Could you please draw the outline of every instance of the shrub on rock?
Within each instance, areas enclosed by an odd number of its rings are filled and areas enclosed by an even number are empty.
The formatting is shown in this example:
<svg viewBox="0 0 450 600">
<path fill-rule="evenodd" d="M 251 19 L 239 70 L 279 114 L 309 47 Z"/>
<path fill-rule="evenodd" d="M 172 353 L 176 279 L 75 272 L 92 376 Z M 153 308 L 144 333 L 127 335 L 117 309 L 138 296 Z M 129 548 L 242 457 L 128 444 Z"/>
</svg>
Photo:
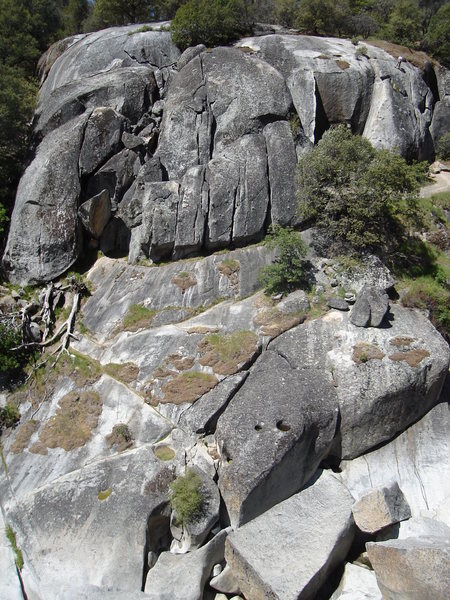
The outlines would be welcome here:
<svg viewBox="0 0 450 600">
<path fill-rule="evenodd" d="M 208 46 L 215 46 L 227 43 L 239 38 L 243 32 L 244 12 L 244 7 L 241 0 L 190 0 L 179 8 L 171 24 L 173 42 L 183 50 L 188 47 L 203 43 Z"/>
<path fill-rule="evenodd" d="M 317 146 L 301 157 L 298 168 L 299 192 L 299 212 L 303 219 L 312 219 L 319 231 L 319 244 L 324 252 L 339 253 L 361 253 L 367 251 L 378 253 L 391 250 L 405 238 L 408 225 L 417 224 L 420 214 L 417 201 L 421 166 L 407 164 L 403 158 L 387 150 L 377 150 L 364 138 L 354 135 L 343 125 L 326 132 Z"/>
<path fill-rule="evenodd" d="M 201 508 L 203 501 L 200 489 L 201 487 L 201 478 L 195 471 L 187 469 L 185 475 L 177 478 L 170 486 L 172 493 L 170 500 L 171 506 L 176 513 L 178 520 L 184 526 Z"/>
</svg>

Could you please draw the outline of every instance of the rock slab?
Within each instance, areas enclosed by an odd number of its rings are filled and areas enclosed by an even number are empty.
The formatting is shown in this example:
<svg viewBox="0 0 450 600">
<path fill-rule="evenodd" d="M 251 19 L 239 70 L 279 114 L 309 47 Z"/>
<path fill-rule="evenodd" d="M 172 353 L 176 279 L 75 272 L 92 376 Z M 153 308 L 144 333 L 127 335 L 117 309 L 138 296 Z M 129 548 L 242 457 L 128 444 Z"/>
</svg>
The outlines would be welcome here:
<svg viewBox="0 0 450 600">
<path fill-rule="evenodd" d="M 392 485 L 372 490 L 367 494 L 361 497 L 355 504 L 352 509 L 353 514 L 356 524 L 361 531 L 368 533 L 374 533 L 388 526 L 410 518 L 411 514 L 410 508 L 404 496 L 397 483 L 395 481 Z"/>
<path fill-rule="evenodd" d="M 351 513 L 352 497 L 330 472 L 324 471 L 319 478 L 303 490 L 232 533 L 226 543 L 225 557 L 245 597 L 254 600 L 299 600 L 313 598 L 329 573 L 346 556 L 353 539 L 354 527 Z"/>
</svg>

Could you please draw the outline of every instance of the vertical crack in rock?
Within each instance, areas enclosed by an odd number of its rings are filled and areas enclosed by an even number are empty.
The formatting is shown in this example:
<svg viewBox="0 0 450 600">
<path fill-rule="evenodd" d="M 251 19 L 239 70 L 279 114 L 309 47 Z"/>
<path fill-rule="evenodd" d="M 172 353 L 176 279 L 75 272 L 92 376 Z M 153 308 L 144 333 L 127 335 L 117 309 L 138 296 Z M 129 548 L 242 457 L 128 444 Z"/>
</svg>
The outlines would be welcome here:
<svg viewBox="0 0 450 600">
<path fill-rule="evenodd" d="M 146 540 L 143 551 L 143 562 L 141 592 L 144 592 L 147 578 L 149 572 L 156 562 L 161 553 L 170 549 L 171 538 L 170 525 L 170 514 L 171 512 L 169 502 L 164 502 L 153 510 L 149 516 L 147 521 Z"/>
<path fill-rule="evenodd" d="M 322 137 L 325 132 L 330 128 L 330 124 L 327 117 L 320 94 L 318 87 L 317 82 L 315 82 L 316 113 L 314 133 L 314 143 L 318 143 Z"/>
</svg>

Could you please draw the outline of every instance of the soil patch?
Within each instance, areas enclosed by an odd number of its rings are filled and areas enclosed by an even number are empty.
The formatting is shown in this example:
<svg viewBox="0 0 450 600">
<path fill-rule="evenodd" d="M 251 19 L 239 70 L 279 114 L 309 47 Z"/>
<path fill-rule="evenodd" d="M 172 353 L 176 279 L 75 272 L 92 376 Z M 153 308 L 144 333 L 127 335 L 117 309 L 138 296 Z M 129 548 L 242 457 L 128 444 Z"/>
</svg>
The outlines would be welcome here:
<svg viewBox="0 0 450 600">
<path fill-rule="evenodd" d="M 407 363 L 411 367 L 417 367 L 423 359 L 430 356 L 430 354 L 427 350 L 423 349 L 413 349 L 408 351 L 400 352 L 396 352 L 388 357 L 393 361 L 403 361 Z"/>
<path fill-rule="evenodd" d="M 106 436 L 106 439 L 110 448 L 113 448 L 119 452 L 121 452 L 129 448 L 133 445 L 133 437 L 127 424 L 120 423 L 113 426 L 112 432 Z"/>
<path fill-rule="evenodd" d="M 373 345 L 368 343 L 361 343 L 353 346 L 353 353 L 352 357 L 354 362 L 359 365 L 367 362 L 371 360 L 382 360 L 385 355 L 380 349 Z"/>
<path fill-rule="evenodd" d="M 281 313 L 277 308 L 270 308 L 260 311 L 253 319 L 254 324 L 260 327 L 260 331 L 262 335 L 269 336 L 273 338 L 290 329 L 302 323 L 306 320 L 306 316 L 302 314 L 300 315 L 290 315 Z"/>
</svg>

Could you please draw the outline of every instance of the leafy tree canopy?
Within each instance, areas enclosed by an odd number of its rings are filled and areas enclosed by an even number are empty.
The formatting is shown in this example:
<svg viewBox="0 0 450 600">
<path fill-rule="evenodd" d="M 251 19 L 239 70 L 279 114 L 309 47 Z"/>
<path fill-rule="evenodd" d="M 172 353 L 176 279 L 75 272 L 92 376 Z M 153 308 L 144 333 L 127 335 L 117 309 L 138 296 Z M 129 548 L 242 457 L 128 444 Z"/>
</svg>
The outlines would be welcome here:
<svg viewBox="0 0 450 600">
<path fill-rule="evenodd" d="M 214 46 L 228 43 L 238 38 L 244 32 L 245 12 L 245 6 L 241 0 L 190 0 L 179 8 L 171 24 L 171 30 L 174 43 L 182 49 L 202 43 L 208 46 Z"/>
<path fill-rule="evenodd" d="M 420 215 L 417 202 L 420 177 L 423 173 L 423 169 L 408 165 L 404 159 L 386 150 L 377 150 L 364 138 L 354 135 L 343 125 L 326 132 L 316 147 L 301 157 L 298 168 L 299 192 L 299 212 L 302 217 L 313 219 L 317 227 L 322 251 L 335 253 L 352 252 L 360 253 L 366 250 L 378 252 L 391 249 L 396 242 L 400 243 L 409 226 L 415 224 Z"/>
<path fill-rule="evenodd" d="M 438 10 L 438 12 L 431 18 L 426 39 L 428 46 L 433 54 L 446 66 L 450 68 L 450 2 L 448 2 Z"/>
</svg>

